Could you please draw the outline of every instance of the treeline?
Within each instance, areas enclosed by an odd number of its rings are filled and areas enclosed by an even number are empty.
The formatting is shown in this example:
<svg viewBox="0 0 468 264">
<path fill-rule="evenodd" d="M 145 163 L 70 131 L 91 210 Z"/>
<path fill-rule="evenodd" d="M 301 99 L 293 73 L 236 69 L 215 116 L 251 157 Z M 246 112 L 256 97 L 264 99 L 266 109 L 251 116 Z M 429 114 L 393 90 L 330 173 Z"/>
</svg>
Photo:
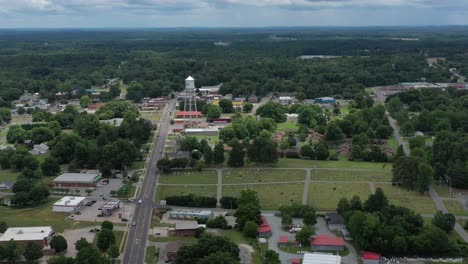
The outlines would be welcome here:
<svg viewBox="0 0 468 264">
<path fill-rule="evenodd" d="M 195 207 L 204 208 L 215 208 L 217 203 L 217 199 L 212 197 L 208 197 L 200 196 L 192 194 L 187 194 L 189 195 L 176 195 L 165 197 L 166 202 L 168 205 L 179 206 Z"/>
</svg>

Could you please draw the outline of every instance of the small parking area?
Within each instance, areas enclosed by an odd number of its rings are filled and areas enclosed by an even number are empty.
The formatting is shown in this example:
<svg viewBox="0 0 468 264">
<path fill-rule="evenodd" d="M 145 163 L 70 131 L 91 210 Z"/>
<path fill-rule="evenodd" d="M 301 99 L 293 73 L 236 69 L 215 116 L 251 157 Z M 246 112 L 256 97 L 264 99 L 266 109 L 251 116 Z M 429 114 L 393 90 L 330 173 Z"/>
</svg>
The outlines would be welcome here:
<svg viewBox="0 0 468 264">
<path fill-rule="evenodd" d="M 65 230 L 62 234 L 67 241 L 68 245 L 67 251 L 65 253 L 66 256 L 71 257 L 75 257 L 77 253 L 77 251 L 75 248 L 75 243 L 82 238 L 85 238 L 88 242 L 92 243 L 96 235 L 96 233 L 89 231 L 93 228 L 89 227 L 88 227 L 86 228 L 70 230 Z"/>
</svg>

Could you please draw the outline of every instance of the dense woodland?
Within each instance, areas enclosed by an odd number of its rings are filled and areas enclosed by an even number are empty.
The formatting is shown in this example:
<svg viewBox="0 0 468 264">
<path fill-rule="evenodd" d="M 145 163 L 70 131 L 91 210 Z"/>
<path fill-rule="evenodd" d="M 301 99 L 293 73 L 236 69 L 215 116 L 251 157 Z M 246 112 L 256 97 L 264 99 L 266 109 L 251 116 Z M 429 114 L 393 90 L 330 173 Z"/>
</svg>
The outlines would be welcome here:
<svg viewBox="0 0 468 264">
<path fill-rule="evenodd" d="M 271 92 L 297 92 L 300 97 L 311 98 L 319 96 L 338 95 L 348 99 L 363 91 L 365 87 L 426 79 L 432 81 L 446 81 L 450 78 L 449 67 L 457 67 L 462 74 L 468 72 L 466 49 L 468 38 L 459 27 L 440 29 L 435 28 L 407 29 L 376 28 L 362 29 L 322 29 L 318 28 L 247 30 L 236 29 L 224 30 L 184 30 L 106 31 L 83 31 L 75 30 L 0 32 L 0 97 L 5 101 L 15 100 L 25 91 L 40 92 L 43 97 L 53 99 L 56 92 L 66 92 L 70 97 L 75 89 L 103 85 L 106 78 L 120 77 L 129 86 L 128 97 L 138 101 L 144 96 L 166 95 L 172 91 L 180 91 L 183 87 L 183 79 L 191 73 L 197 80 L 197 86 L 224 83 L 222 92 L 237 95 L 264 95 Z M 443 56 L 448 58 L 447 67 L 427 67 L 426 57 Z M 345 56 L 341 58 L 301 60 L 297 56 L 317 54 Z M 212 43 L 219 40 L 231 42 L 229 47 L 217 47 Z M 397 37 L 417 37 L 420 41 L 407 41 L 391 39 Z M 291 38 L 295 40 L 273 40 L 270 35 Z"/>
</svg>

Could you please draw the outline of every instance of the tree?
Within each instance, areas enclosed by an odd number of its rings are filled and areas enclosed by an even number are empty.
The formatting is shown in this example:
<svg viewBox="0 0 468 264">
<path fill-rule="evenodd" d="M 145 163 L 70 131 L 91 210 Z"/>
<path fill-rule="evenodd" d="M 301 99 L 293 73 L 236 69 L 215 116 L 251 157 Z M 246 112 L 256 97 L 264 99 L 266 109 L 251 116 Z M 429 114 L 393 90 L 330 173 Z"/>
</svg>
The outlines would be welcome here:
<svg viewBox="0 0 468 264">
<path fill-rule="evenodd" d="M 39 144 L 44 142 L 52 140 L 55 136 L 54 132 L 49 128 L 47 127 L 34 127 L 31 131 L 31 139 L 35 144 Z"/>
<path fill-rule="evenodd" d="M 47 262 L 49 264 L 76 264 L 73 258 L 72 257 L 58 256 L 54 256 L 56 257 L 49 258 Z"/>
<path fill-rule="evenodd" d="M 314 226 L 317 222 L 315 210 L 311 209 L 305 213 L 303 217 L 303 224 L 309 226 Z"/>
<path fill-rule="evenodd" d="M 49 156 L 45 158 L 43 163 L 41 164 L 41 168 L 43 175 L 48 176 L 52 176 L 57 175 L 60 171 L 60 167 L 58 161 L 53 157 L 51 156 Z"/>
<path fill-rule="evenodd" d="M 249 147 L 248 152 L 249 159 L 254 162 L 265 163 L 273 163 L 277 162 L 278 158 L 278 151 L 277 153 L 278 144 L 269 137 L 257 136 Z"/>
<path fill-rule="evenodd" d="M 3 258 L 7 261 L 13 263 L 15 263 L 21 259 L 21 255 L 23 254 L 23 248 L 16 243 L 17 242 L 12 239 L 6 243 L 3 247 Z"/>
<path fill-rule="evenodd" d="M 392 132 L 392 130 L 390 126 L 388 125 L 380 125 L 376 128 L 375 133 L 375 137 L 379 139 L 387 139 L 391 136 Z"/>
<path fill-rule="evenodd" d="M 282 218 L 281 223 L 283 226 L 290 226 L 293 222 L 293 221 L 292 217 L 288 214 L 282 214 Z"/>
<path fill-rule="evenodd" d="M 303 226 L 300 231 L 296 233 L 295 238 L 298 241 L 303 245 L 307 245 L 311 242 L 310 241 L 311 236 L 315 234 L 314 230 L 311 227 L 307 226 Z"/>
<path fill-rule="evenodd" d="M 266 251 L 264 255 L 264 264 L 281 264 L 281 259 L 280 261 L 279 254 L 275 251 L 270 249 Z"/>
<path fill-rule="evenodd" d="M 211 147 L 208 146 L 204 149 L 203 153 L 203 157 L 205 161 L 206 164 L 208 165 L 212 163 L 213 163 L 214 156 L 213 149 L 212 151 Z"/>
<path fill-rule="evenodd" d="M 257 237 L 258 228 L 258 224 L 256 222 L 252 221 L 247 221 L 244 226 L 242 232 L 243 230 L 243 233 L 246 237 L 255 238 Z"/>
<path fill-rule="evenodd" d="M 371 194 L 366 202 L 365 201 L 364 208 L 366 212 L 368 212 L 373 213 L 371 212 L 379 211 L 388 206 L 389 204 L 388 200 L 383 191 L 381 188 L 377 188 L 375 192 L 375 194 Z"/>
<path fill-rule="evenodd" d="M 324 142 L 319 142 L 321 143 L 317 143 L 314 147 L 316 158 L 319 160 L 326 160 L 330 156 L 330 152 L 329 152 L 327 144 Z"/>
<path fill-rule="evenodd" d="M 280 104 L 272 101 L 269 102 L 259 107 L 256 112 L 256 115 L 263 117 L 271 118 L 277 123 L 285 122 L 286 120 L 286 111 L 284 107 Z"/>
<path fill-rule="evenodd" d="M 118 245 L 114 244 L 110 246 L 107 253 L 108 253 L 108 256 L 113 260 L 117 259 L 119 257 L 120 253 L 120 251 Z"/>
<path fill-rule="evenodd" d="M 26 260 L 32 262 L 37 260 L 43 257 L 43 255 L 42 248 L 38 245 L 35 243 L 31 242 L 26 245 L 23 255 Z"/>
<path fill-rule="evenodd" d="M 456 219 L 454 215 L 450 213 L 445 213 L 445 214 L 440 211 L 438 211 L 434 216 L 432 220 L 432 224 L 433 224 L 439 228 L 447 233 L 451 232 L 454 228 L 456 221 Z"/>
<path fill-rule="evenodd" d="M 221 99 L 219 102 L 219 106 L 221 109 L 223 113 L 230 113 L 234 112 L 234 108 L 232 102 L 230 100 L 226 99 Z"/>
<path fill-rule="evenodd" d="M 5 233 L 5 232 L 8 228 L 7 223 L 4 221 L 0 221 L 0 232 L 1 234 Z"/>
<path fill-rule="evenodd" d="M 242 144 L 240 144 L 238 140 L 232 140 L 230 144 L 232 148 L 232 149 L 229 155 L 228 162 L 228 166 L 233 167 L 243 167 L 244 165 L 244 159 L 245 153 L 243 148 L 244 148 Z"/>
<path fill-rule="evenodd" d="M 100 253 L 95 247 L 91 246 L 87 246 L 78 251 L 77 255 L 75 259 L 75 264 L 100 264 L 109 263 L 101 255 Z"/>
<path fill-rule="evenodd" d="M 333 122 L 326 127 L 325 137 L 327 140 L 334 141 L 343 139 L 344 135 L 344 134 L 340 127 L 339 127 L 337 123 Z"/>
<path fill-rule="evenodd" d="M 114 84 L 110 86 L 109 90 L 110 96 L 114 98 L 118 96 L 120 96 L 121 92 L 120 85 L 118 84 Z"/>
<path fill-rule="evenodd" d="M 98 233 L 97 242 L 97 246 L 101 251 L 106 252 L 109 247 L 113 244 L 115 243 L 115 236 L 112 230 L 107 229 L 103 229 Z"/>
<path fill-rule="evenodd" d="M 434 171 L 430 165 L 426 163 L 420 163 L 418 167 L 418 173 L 416 185 L 417 190 L 422 194 L 429 190 L 431 184 L 434 177 Z"/>
<path fill-rule="evenodd" d="M 220 254 L 223 252 L 228 254 L 223 254 L 222 259 L 227 259 L 231 258 L 238 262 L 239 262 L 239 246 L 228 239 L 224 237 L 205 234 L 198 240 L 197 244 L 182 247 L 177 253 L 176 257 L 173 263 L 178 264 L 187 264 L 200 263 L 199 261 L 205 257 L 214 254 L 212 253 Z M 213 260 L 209 260 L 206 264 L 224 263 L 225 262 L 217 262 L 221 260 L 218 257 Z M 228 264 L 232 264 L 229 261 Z"/>
<path fill-rule="evenodd" d="M 64 251 L 68 248 L 68 245 L 66 240 L 63 236 L 59 235 L 53 236 L 50 242 L 50 247 L 55 250 L 56 253 L 60 253 Z"/>
<path fill-rule="evenodd" d="M 90 103 L 91 103 L 91 98 L 90 100 L 89 96 L 85 95 L 86 96 L 82 96 L 80 99 L 80 106 L 83 108 L 87 108 Z"/>
<path fill-rule="evenodd" d="M 82 237 L 83 238 L 81 238 L 77 241 L 75 243 L 75 248 L 78 252 L 79 251 L 83 248 L 88 246 L 92 246 L 91 245 L 86 239 Z"/>
<path fill-rule="evenodd" d="M 243 110 L 244 113 L 250 113 L 253 109 L 253 104 L 249 102 L 246 102 L 243 106 L 242 110 Z"/>
<path fill-rule="evenodd" d="M 351 199 L 349 203 L 350 205 L 350 210 L 358 211 L 362 211 L 363 207 L 360 197 L 358 195 L 354 195 Z"/>
<path fill-rule="evenodd" d="M 190 136 L 185 136 L 180 142 L 180 149 L 186 151 L 191 151 L 195 149 L 199 149 L 200 147 L 200 143 L 196 137 Z"/>
<path fill-rule="evenodd" d="M 19 143 L 21 144 L 30 137 L 29 133 L 25 129 L 18 125 L 11 125 L 9 129 L 6 138 L 8 143 Z"/>
<path fill-rule="evenodd" d="M 350 208 L 350 204 L 347 198 L 344 197 L 339 200 L 336 211 L 337 211 L 337 213 L 343 216 L 345 215 L 345 213 L 349 211 L 351 207 Z"/>
<path fill-rule="evenodd" d="M 314 149 L 311 144 L 305 144 L 301 146 L 300 151 L 300 156 L 303 158 L 311 159 L 315 159 L 316 157 Z"/>
<path fill-rule="evenodd" d="M 113 229 L 113 223 L 109 221 L 103 221 L 101 224 L 101 228 L 103 229 L 107 229 L 112 231 Z"/>
<path fill-rule="evenodd" d="M 231 256 L 231 254 L 227 252 L 216 252 L 204 257 L 197 262 L 197 264 L 238 264 L 239 262 Z"/>
<path fill-rule="evenodd" d="M 32 188 L 29 193 L 29 198 L 34 204 L 38 204 L 43 202 L 46 201 L 50 194 L 49 189 L 45 186 L 36 186 Z"/>
</svg>

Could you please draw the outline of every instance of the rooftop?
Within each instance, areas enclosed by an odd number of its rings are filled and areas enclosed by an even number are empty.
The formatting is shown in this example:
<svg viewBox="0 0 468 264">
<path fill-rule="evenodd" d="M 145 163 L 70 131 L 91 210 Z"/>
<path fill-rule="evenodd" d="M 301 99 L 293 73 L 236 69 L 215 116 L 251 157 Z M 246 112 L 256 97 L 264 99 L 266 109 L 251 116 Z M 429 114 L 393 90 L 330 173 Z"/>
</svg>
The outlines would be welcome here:
<svg viewBox="0 0 468 264">
<path fill-rule="evenodd" d="M 54 179 L 53 182 L 62 182 L 85 183 L 95 182 L 100 175 L 98 174 L 100 173 L 63 173 Z"/>
<path fill-rule="evenodd" d="M 0 242 L 5 241 L 9 241 L 12 239 L 16 241 L 26 241 L 41 240 L 50 235 L 53 231 L 52 227 L 50 226 L 43 226 L 39 227 L 20 227 L 8 228 L 3 235 L 0 236 Z"/>
<path fill-rule="evenodd" d="M 314 238 L 311 241 L 311 245 L 318 246 L 344 246 L 345 243 L 343 238 L 334 237 L 321 234 L 323 235 L 318 235 Z"/>
<path fill-rule="evenodd" d="M 196 229 L 198 228 L 198 224 L 197 221 L 186 221 L 184 222 L 180 222 L 176 223 L 176 225 L 175 229 L 178 230 L 191 230 Z"/>
<path fill-rule="evenodd" d="M 362 251 L 362 255 L 363 259 L 370 260 L 380 260 L 381 258 L 381 254 L 373 252 L 368 251 L 364 251 L 363 253 Z"/>
<path fill-rule="evenodd" d="M 279 241 L 279 243 L 288 243 L 289 240 L 287 236 L 280 236 Z"/>
<path fill-rule="evenodd" d="M 341 262 L 341 256 L 337 255 L 325 254 L 305 253 L 303 259 L 302 264 L 340 264 Z"/>
<path fill-rule="evenodd" d="M 75 206 L 77 205 L 86 199 L 86 197 L 79 197 L 69 196 L 65 196 L 55 203 L 54 202 L 54 206 Z"/>
<path fill-rule="evenodd" d="M 191 76 L 189 76 L 184 80 L 188 80 L 191 81 L 195 79 Z"/>
<path fill-rule="evenodd" d="M 337 213 L 325 213 L 326 217 L 329 224 L 337 225 L 342 224 L 344 224 L 344 219 Z"/>
</svg>

